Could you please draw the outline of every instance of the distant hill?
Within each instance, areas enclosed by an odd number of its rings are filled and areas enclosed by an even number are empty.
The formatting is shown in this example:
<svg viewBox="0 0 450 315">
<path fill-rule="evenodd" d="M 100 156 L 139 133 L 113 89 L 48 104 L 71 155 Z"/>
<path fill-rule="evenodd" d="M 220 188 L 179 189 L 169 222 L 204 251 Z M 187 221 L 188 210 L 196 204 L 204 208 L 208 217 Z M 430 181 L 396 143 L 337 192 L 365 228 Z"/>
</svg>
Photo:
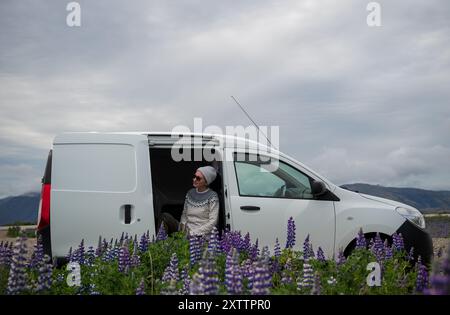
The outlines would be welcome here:
<svg viewBox="0 0 450 315">
<path fill-rule="evenodd" d="M 398 201 L 412 206 L 424 213 L 431 212 L 436 212 L 446 210 L 445 212 L 450 212 L 450 191 L 436 191 L 413 188 L 406 188 L 386 187 L 378 185 L 373 185 L 361 183 L 356 183 L 354 184 L 349 184 L 341 185 L 340 187 L 366 194 Z"/>
<path fill-rule="evenodd" d="M 18 221 L 23 222 L 37 223 L 38 210 L 40 198 L 40 192 L 34 192 L 17 196 L 13 196 L 0 199 L 0 225 L 6 225 L 14 223 Z"/>
</svg>

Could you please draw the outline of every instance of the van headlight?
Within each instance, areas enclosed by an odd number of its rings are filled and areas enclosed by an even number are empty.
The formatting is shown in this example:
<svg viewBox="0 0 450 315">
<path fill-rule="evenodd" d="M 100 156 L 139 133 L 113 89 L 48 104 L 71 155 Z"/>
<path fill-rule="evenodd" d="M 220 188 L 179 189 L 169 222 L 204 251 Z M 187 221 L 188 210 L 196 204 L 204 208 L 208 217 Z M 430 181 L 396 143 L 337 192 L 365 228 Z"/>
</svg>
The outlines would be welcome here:
<svg viewBox="0 0 450 315">
<path fill-rule="evenodd" d="M 399 214 L 413 223 L 419 227 L 423 229 L 425 228 L 425 221 L 423 216 L 418 210 L 414 209 L 401 207 L 397 207 L 396 210 Z"/>
</svg>

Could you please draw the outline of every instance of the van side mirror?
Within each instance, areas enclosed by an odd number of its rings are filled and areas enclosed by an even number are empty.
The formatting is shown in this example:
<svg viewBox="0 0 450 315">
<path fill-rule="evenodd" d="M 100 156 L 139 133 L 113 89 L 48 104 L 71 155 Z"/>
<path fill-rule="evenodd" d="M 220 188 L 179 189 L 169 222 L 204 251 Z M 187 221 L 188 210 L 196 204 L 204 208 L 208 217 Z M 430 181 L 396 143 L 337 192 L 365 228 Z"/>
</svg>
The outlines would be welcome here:
<svg viewBox="0 0 450 315">
<path fill-rule="evenodd" d="M 320 196 L 326 193 L 327 191 L 327 189 L 324 183 L 320 181 L 312 180 L 311 185 L 311 191 L 314 196 Z"/>
</svg>

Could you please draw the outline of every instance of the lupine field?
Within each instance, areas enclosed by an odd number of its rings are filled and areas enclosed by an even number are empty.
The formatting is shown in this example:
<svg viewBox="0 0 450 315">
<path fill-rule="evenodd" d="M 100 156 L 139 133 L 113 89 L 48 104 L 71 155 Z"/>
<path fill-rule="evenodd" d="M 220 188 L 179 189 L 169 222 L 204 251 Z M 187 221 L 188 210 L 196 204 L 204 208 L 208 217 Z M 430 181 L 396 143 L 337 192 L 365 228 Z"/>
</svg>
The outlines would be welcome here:
<svg viewBox="0 0 450 315">
<path fill-rule="evenodd" d="M 330 295 L 349 294 L 353 295 L 380 294 L 450 294 L 450 252 L 442 253 L 442 257 L 429 268 L 423 265 L 419 259 L 414 261 L 412 253 L 405 251 L 402 236 L 394 234 L 392 244 L 382 241 L 378 235 L 370 240 L 364 238 L 362 230 L 356 236 L 356 248 L 348 258 L 340 251 L 336 260 L 325 257 L 321 247 L 315 248 L 307 236 L 299 252 L 294 249 L 296 237 L 295 223 L 292 218 L 288 220 L 287 244 L 280 244 L 277 239 L 273 254 L 266 247 L 260 248 L 257 242 L 251 244 L 250 235 L 232 231 L 224 231 L 221 237 L 216 229 L 207 238 L 187 237 L 180 232 L 168 237 L 162 228 L 155 239 L 150 239 L 148 232 L 140 237 L 123 235 L 118 239 L 107 240 L 100 237 L 96 248 L 85 248 L 83 239 L 78 248 L 70 249 L 67 260 L 80 267 L 78 275 L 68 265 L 57 268 L 50 263 L 39 241 L 34 248 L 27 248 L 24 237 L 18 238 L 14 244 L 6 242 L 0 243 L 0 294 L 93 295 L 156 295 L 160 294 L 169 295 L 231 294 L 258 295 L 277 294 Z M 366 268 L 370 262 L 377 262 L 380 267 L 379 285 L 370 285 L 371 271 Z"/>
</svg>

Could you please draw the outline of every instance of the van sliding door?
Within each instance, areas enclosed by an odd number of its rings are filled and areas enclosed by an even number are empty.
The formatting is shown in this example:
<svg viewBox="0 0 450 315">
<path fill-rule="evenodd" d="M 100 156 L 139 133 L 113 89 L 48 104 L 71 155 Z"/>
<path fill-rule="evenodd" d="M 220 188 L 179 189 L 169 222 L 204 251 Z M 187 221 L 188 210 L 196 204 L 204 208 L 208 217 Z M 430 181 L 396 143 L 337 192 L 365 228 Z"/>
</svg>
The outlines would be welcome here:
<svg viewBox="0 0 450 315">
<path fill-rule="evenodd" d="M 153 234 L 155 230 L 154 225 L 148 145 L 146 135 L 104 134 L 73 134 L 55 138 L 53 153 L 51 205 L 51 226 L 52 248 L 53 256 L 65 256 L 70 247 L 76 248 L 83 238 L 86 247 L 97 246 L 99 236 L 106 239 L 117 238 L 124 232 L 131 236 L 140 235 L 148 230 Z"/>
</svg>

